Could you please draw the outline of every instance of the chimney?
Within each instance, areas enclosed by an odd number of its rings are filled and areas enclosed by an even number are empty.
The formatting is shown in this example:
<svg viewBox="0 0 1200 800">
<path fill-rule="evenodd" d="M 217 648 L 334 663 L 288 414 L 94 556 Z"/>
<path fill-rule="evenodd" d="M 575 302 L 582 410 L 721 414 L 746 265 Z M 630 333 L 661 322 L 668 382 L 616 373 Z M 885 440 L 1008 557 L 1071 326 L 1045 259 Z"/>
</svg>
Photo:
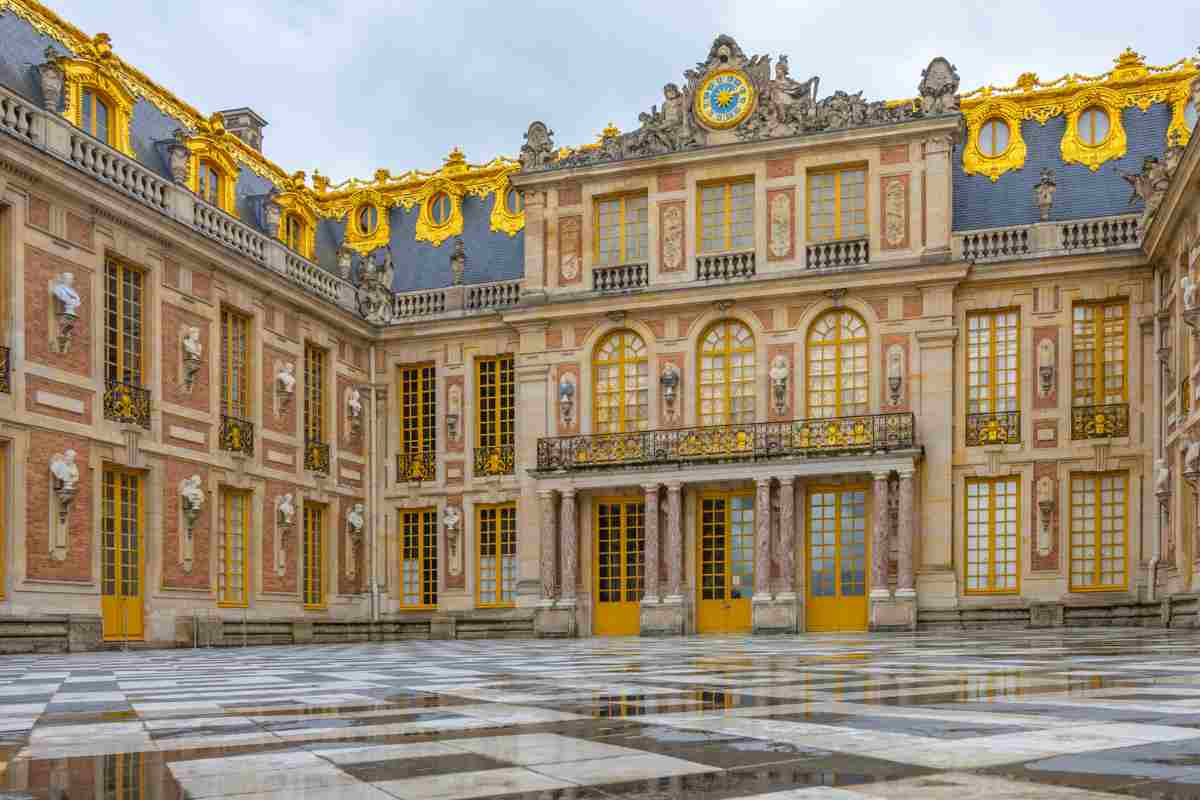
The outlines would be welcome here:
<svg viewBox="0 0 1200 800">
<path fill-rule="evenodd" d="M 268 124 L 265 120 L 248 107 L 241 107 L 219 112 L 222 116 L 226 130 L 237 136 L 245 143 L 260 152 L 262 151 L 262 129 Z"/>
</svg>

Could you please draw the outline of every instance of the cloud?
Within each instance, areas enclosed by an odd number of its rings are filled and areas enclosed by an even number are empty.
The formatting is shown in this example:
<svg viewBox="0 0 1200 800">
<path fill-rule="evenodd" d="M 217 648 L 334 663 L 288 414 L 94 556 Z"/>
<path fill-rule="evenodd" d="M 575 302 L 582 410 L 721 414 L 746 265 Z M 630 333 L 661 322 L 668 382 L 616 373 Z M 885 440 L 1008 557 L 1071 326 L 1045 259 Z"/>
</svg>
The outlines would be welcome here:
<svg viewBox="0 0 1200 800">
<path fill-rule="evenodd" d="M 480 162 L 499 154 L 516 155 L 529 121 L 544 119 L 561 145 L 590 142 L 610 120 L 624 131 L 636 127 L 638 113 L 661 101 L 662 86 L 704 57 L 714 35 L 732 34 L 747 53 L 788 54 L 794 77 L 820 74 L 822 92 L 863 90 L 872 99 L 912 96 L 922 69 L 934 55 L 943 54 L 957 65 L 965 88 L 1010 83 L 1027 70 L 1048 78 L 1069 72 L 1100 73 L 1127 44 L 1145 54 L 1151 63 L 1168 63 L 1197 52 L 1179 6 L 1162 4 L 1165 17 L 1143 2 L 1137 19 L 1156 21 L 1139 24 L 1113 0 L 885 3 L 813 2 L 787 5 L 749 0 L 611 0 L 607 3 L 436 1 L 207 0 L 203 2 L 51 0 L 55 11 L 90 33 L 109 31 L 119 54 L 203 112 L 248 105 L 267 119 L 266 154 L 288 170 L 317 168 L 332 179 L 370 175 L 377 167 L 435 169 L 453 146 L 461 146 L 471 161 Z"/>
</svg>

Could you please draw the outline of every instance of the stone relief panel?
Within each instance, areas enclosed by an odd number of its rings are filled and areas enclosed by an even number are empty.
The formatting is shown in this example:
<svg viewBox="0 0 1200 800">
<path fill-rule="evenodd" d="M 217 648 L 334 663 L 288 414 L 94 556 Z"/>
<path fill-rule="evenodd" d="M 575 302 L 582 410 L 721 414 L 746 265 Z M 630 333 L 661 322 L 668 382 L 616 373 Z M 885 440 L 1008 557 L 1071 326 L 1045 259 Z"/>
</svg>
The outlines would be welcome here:
<svg viewBox="0 0 1200 800">
<path fill-rule="evenodd" d="M 445 378 L 446 388 L 445 445 L 447 452 L 463 453 L 466 423 L 464 415 L 464 375 L 450 375 Z"/>
<path fill-rule="evenodd" d="M 881 247 L 885 250 L 899 250 L 908 249 L 910 245 L 909 184 L 910 174 L 886 176 L 880 177 L 881 216 Z"/>
<path fill-rule="evenodd" d="M 795 258 L 795 194 L 793 188 L 771 190 L 767 191 L 768 217 L 768 261 L 789 260 Z"/>
<path fill-rule="evenodd" d="M 663 273 L 679 272 L 685 270 L 686 225 L 685 201 L 673 201 L 659 204 L 660 223 L 659 228 L 660 245 L 659 258 L 659 270 Z"/>
<path fill-rule="evenodd" d="M 910 344 L 910 336 L 903 334 L 886 334 L 881 337 L 880 358 L 881 391 L 880 404 L 882 412 L 901 412 L 910 410 L 910 377 L 911 373 Z"/>
<path fill-rule="evenodd" d="M 1058 353 L 1058 342 L 1059 330 L 1058 326 L 1039 326 L 1033 328 L 1033 338 L 1034 358 L 1031 367 L 1033 373 L 1030 377 L 1034 389 L 1033 396 L 1033 409 L 1052 409 L 1058 407 L 1059 362 Z M 1047 377 L 1045 373 L 1048 369 L 1051 374 Z"/>
<path fill-rule="evenodd" d="M 1035 499 L 1029 512 L 1031 516 L 1030 559 L 1030 570 L 1037 572 L 1053 572 L 1059 569 L 1061 501 L 1059 487 L 1057 464 L 1053 462 L 1036 462 L 1034 466 L 1032 491 L 1029 495 Z M 1045 499 L 1048 480 L 1053 504 L 1048 510 L 1043 503 L 1039 503 L 1039 481 L 1042 485 L 1041 500 Z"/>
<path fill-rule="evenodd" d="M 582 261 L 582 217 L 578 215 L 560 217 L 558 225 L 559 279 L 559 285 L 570 285 L 579 283 L 581 279 Z"/>
<path fill-rule="evenodd" d="M 467 533 L 471 526 L 466 521 L 462 495 L 450 495 L 446 497 L 445 510 L 441 516 L 442 552 L 446 554 L 447 567 L 443 570 L 439 570 L 442 574 L 443 586 L 447 589 L 464 589 L 466 585 L 465 548 L 472 546 L 468 541 Z M 458 520 L 454 520 L 454 514 L 446 514 L 452 509 L 457 510 Z M 451 522 L 455 523 L 452 527 Z"/>
</svg>

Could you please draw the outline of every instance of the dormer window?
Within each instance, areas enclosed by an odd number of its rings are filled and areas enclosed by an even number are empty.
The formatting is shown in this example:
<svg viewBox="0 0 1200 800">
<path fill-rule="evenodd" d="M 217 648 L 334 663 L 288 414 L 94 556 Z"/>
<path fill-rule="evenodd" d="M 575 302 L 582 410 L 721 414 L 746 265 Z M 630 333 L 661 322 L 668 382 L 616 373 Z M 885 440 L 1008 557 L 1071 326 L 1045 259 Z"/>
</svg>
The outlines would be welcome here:
<svg viewBox="0 0 1200 800">
<path fill-rule="evenodd" d="M 429 201 L 429 214 L 431 223 L 436 226 L 441 226 L 448 223 L 453 209 L 453 203 L 448 193 L 444 192 L 438 192 Z"/>
<path fill-rule="evenodd" d="M 995 158 L 1004 154 L 1008 148 L 1011 138 L 1008 122 L 1000 118 L 992 118 L 985 122 L 980 130 L 978 144 L 979 150 L 985 157 Z"/>
<path fill-rule="evenodd" d="M 379 223 L 379 211 L 377 207 L 373 205 L 364 205 L 359 208 L 356 218 L 360 235 L 364 236 L 368 236 L 374 233 Z"/>
<path fill-rule="evenodd" d="M 1080 142 L 1086 146 L 1097 147 L 1104 143 L 1108 138 L 1111 127 L 1108 111 L 1098 106 L 1091 106 L 1083 111 L 1080 115 L 1078 123 L 1078 133 Z"/>
<path fill-rule="evenodd" d="M 110 135 L 111 105 L 105 96 L 90 89 L 84 89 L 81 94 L 80 125 L 85 131 L 106 144 L 111 144 Z"/>
<path fill-rule="evenodd" d="M 215 206 L 220 206 L 223 177 L 220 170 L 209 160 L 200 160 L 198 167 L 198 180 L 197 193 L 205 201 Z"/>
<path fill-rule="evenodd" d="M 284 220 L 284 240 L 288 247 L 294 251 L 303 255 L 305 238 L 304 233 L 304 223 L 299 217 L 293 214 L 288 214 Z"/>
</svg>

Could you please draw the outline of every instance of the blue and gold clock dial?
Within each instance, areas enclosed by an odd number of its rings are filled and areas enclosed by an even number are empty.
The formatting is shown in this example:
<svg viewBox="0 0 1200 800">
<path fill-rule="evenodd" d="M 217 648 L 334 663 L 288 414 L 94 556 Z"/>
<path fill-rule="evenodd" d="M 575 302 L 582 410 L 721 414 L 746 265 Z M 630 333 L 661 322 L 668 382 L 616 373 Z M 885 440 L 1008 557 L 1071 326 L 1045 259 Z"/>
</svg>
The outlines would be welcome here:
<svg viewBox="0 0 1200 800">
<path fill-rule="evenodd" d="M 713 73 L 702 82 L 696 95 L 695 112 L 701 123 L 711 128 L 728 128 L 739 124 L 753 109 L 755 95 L 753 87 L 744 73 L 739 70 L 729 69 Z"/>
</svg>

